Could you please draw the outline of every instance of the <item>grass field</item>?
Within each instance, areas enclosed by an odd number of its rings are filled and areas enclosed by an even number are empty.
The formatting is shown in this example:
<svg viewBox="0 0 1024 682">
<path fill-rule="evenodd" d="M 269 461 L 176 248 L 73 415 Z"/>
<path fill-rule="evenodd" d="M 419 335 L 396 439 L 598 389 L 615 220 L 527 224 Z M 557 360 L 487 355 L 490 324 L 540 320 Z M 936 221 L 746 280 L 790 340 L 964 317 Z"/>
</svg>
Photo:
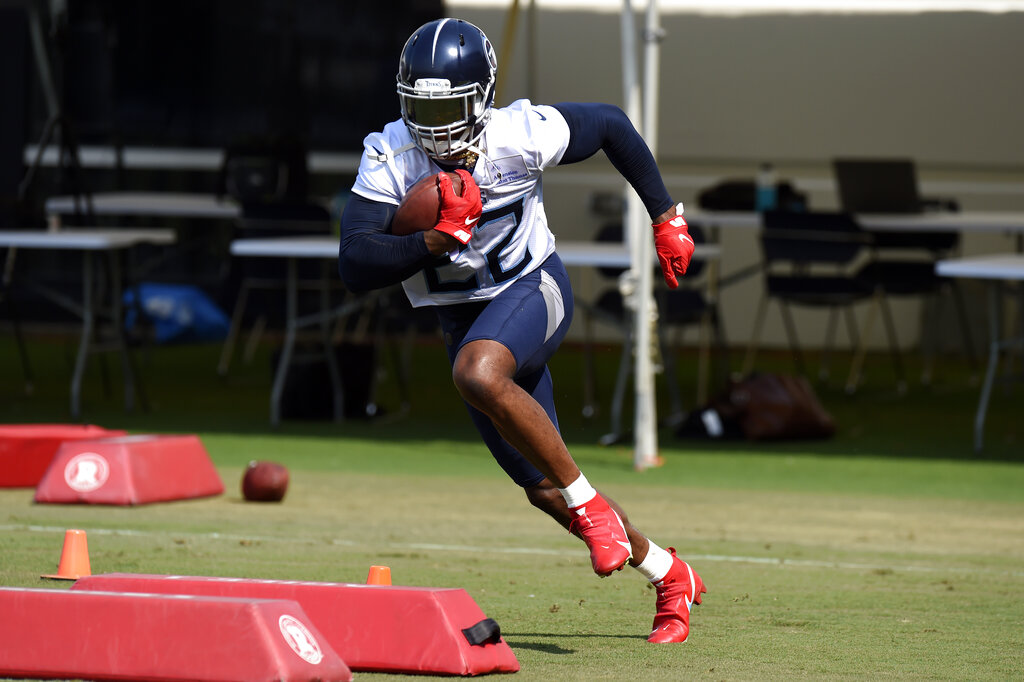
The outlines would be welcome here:
<svg viewBox="0 0 1024 682">
<path fill-rule="evenodd" d="M 428 344 L 415 353 L 416 399 L 408 416 L 337 424 L 291 421 L 274 430 L 266 423 L 270 376 L 265 352 L 250 366 L 237 365 L 227 381 L 215 376 L 217 347 L 158 348 L 140 356 L 152 409 L 126 415 L 117 396 L 104 397 L 94 362 L 85 399 L 86 421 L 140 433 L 199 433 L 228 489 L 222 497 L 130 508 L 32 504 L 32 490 L 0 490 L 0 585 L 63 588 L 38 578 L 56 566 L 65 528 L 87 529 L 93 572 L 173 573 L 362 582 L 371 564 L 388 564 L 396 584 L 465 588 L 489 616 L 495 618 L 523 668 L 516 678 L 536 680 L 821 679 L 1021 679 L 1024 675 L 1024 457 L 1021 389 L 996 392 L 990 414 L 984 458 L 971 452 L 971 425 L 978 390 L 955 361 L 945 363 L 934 386 L 896 395 L 885 358 L 873 359 L 867 385 L 853 397 L 826 387 L 819 394 L 841 428 L 829 441 L 767 444 L 685 442 L 662 430 L 663 467 L 634 473 L 629 448 L 595 445 L 607 422 L 579 417 L 580 356 L 569 346 L 553 365 L 566 441 L 589 478 L 626 508 L 634 522 L 662 546 L 674 546 L 702 574 L 710 592 L 694 613 L 689 643 L 657 647 L 646 643 L 655 595 L 638 574 L 628 570 L 604 580 L 592 575 L 584 546 L 526 503 L 478 442 L 451 388 L 441 348 Z M 21 395 L 16 355 L 7 338 L 0 340 L 0 423 L 67 421 L 67 383 L 72 343 L 61 339 L 34 339 L 37 390 L 30 398 Z M 243 502 L 237 484 L 249 459 L 275 459 L 289 466 L 293 481 L 283 504 L 257 505 Z M 602 354 L 603 376 L 612 377 L 615 351 Z M 392 382 L 385 381 L 382 405 L 394 404 Z M 357 679 L 409 679 L 358 672 Z"/>
</svg>

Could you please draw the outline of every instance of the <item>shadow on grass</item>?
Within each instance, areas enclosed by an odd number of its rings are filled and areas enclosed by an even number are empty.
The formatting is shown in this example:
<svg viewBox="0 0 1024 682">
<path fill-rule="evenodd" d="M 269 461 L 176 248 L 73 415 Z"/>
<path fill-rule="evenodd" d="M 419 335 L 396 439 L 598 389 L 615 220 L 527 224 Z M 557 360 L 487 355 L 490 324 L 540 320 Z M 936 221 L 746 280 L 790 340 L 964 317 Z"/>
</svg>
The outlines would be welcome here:
<svg viewBox="0 0 1024 682">
<path fill-rule="evenodd" d="M 350 419 L 340 423 L 309 420 L 286 420 L 276 429 L 269 424 L 272 348 L 262 348 L 251 363 L 236 362 L 227 378 L 217 376 L 218 344 L 149 348 L 137 353 L 137 363 L 144 381 L 150 409 L 127 412 L 123 409 L 120 373 L 114 358 L 108 358 L 106 371 L 94 357 L 85 376 L 82 421 L 137 432 L 188 432 L 327 439 L 361 438 L 394 443 L 431 440 L 479 443 L 478 436 L 451 381 L 450 370 L 440 343 L 424 342 L 413 349 L 410 414 L 402 416 L 394 367 L 385 358 L 378 399 L 386 414 L 378 419 Z M 1019 418 L 1023 404 L 1019 387 L 998 387 L 993 395 L 985 428 L 985 446 L 981 454 L 973 451 L 973 425 L 979 392 L 964 361 L 953 358 L 943 363 L 938 381 L 927 387 L 914 383 L 904 395 L 897 392 L 886 357 L 869 358 L 864 384 L 851 396 L 839 386 L 815 385 L 820 401 L 839 426 L 836 436 L 828 440 L 773 442 L 720 441 L 678 438 L 669 427 L 660 428 L 659 443 L 663 456 L 733 451 L 801 456 L 861 456 L 986 461 L 1024 461 L 1024 425 Z M 69 388 L 75 336 L 30 338 L 30 353 L 36 380 L 32 395 L 21 392 L 19 358 L 10 335 L 0 335 L 0 376 L 0 423 L 69 423 Z M 576 346 L 567 343 L 551 363 L 562 434 L 572 449 L 596 446 L 610 426 L 608 404 L 620 352 L 616 347 L 601 347 L 596 354 L 599 404 L 596 417 L 583 418 L 583 357 Z M 678 360 L 681 386 L 695 386 L 696 362 L 695 353 L 685 350 Z M 761 371 L 792 372 L 787 354 L 762 353 Z M 603 449 L 609 457 L 620 457 L 628 468 L 633 444 L 628 440 Z M 627 395 L 623 424 L 632 422 L 632 398 Z M 661 394 L 657 404 L 665 412 L 668 398 Z M 697 408 L 690 399 L 686 409 Z"/>
<path fill-rule="evenodd" d="M 524 642 L 509 638 L 506 635 L 504 638 L 507 644 L 513 649 L 525 649 L 553 655 L 564 655 L 575 654 L 577 650 L 571 649 L 567 649 L 555 644 L 532 642 Z M 533 635 L 525 634 L 522 636 L 535 636 Z M 557 635 L 550 635 L 549 636 L 554 637 Z"/>
<path fill-rule="evenodd" d="M 503 637 L 508 645 L 514 649 L 527 649 L 554 655 L 566 655 L 578 653 L 576 649 L 569 649 L 553 643 L 533 641 L 522 641 L 518 638 L 540 638 L 563 639 L 567 637 L 589 639 L 632 640 L 646 640 L 647 635 L 621 634 L 575 633 L 568 635 L 561 633 L 546 633 L 524 632 L 511 635 L 503 634 Z"/>
</svg>

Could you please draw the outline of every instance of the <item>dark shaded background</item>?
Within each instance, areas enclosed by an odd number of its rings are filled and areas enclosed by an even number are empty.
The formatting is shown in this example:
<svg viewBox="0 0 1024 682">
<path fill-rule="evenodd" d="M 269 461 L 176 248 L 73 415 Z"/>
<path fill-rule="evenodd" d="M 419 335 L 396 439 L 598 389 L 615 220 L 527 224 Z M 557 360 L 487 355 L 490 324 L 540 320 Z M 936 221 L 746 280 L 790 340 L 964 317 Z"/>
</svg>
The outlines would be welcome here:
<svg viewBox="0 0 1024 682">
<path fill-rule="evenodd" d="M 400 48 L 415 27 L 440 15 L 441 1 L 340 2 L 336 0 L 181 1 L 173 3 L 76 0 L 69 9 L 65 56 L 65 80 L 68 110 L 80 126 L 83 142 L 112 133 L 126 144 L 221 147 L 241 134 L 267 132 L 301 134 L 316 149 L 359 149 L 364 134 L 399 116 L 394 80 Z"/>
<path fill-rule="evenodd" d="M 151 1 L 69 0 L 66 11 L 51 15 L 40 2 L 55 83 L 68 126 L 79 144 L 139 146 L 225 148 L 240 139 L 260 135 L 288 135 L 312 150 L 359 151 L 362 137 L 400 115 L 394 87 L 399 52 L 406 38 L 420 25 L 443 14 L 440 0 L 384 0 L 368 2 L 329 0 L 183 1 L 172 3 Z M 49 194 L 81 191 L 62 169 L 45 169 L 35 178 L 24 201 L 18 203 L 18 185 L 25 174 L 23 148 L 40 140 L 49 117 L 29 37 L 28 0 L 0 6 L 0 60 L 5 66 L 0 75 L 0 131 L 0 226 L 23 226 L 41 219 L 36 204 Z M 88 191 L 132 188 L 128 182 L 142 182 L 147 189 L 211 190 L 207 178 L 108 177 L 90 170 Z"/>
<path fill-rule="evenodd" d="M 243 144 L 287 140 L 288 150 L 361 151 L 364 136 L 400 116 L 395 84 L 400 49 L 409 35 L 422 24 L 443 15 L 441 0 L 216 0 L 153 1 L 68 0 L 65 12 L 41 0 L 7 1 L 0 5 L 0 172 L 0 229 L 43 229 L 46 196 L 130 190 L 218 193 L 225 183 L 219 170 L 88 168 L 77 174 L 72 163 L 38 168 L 23 193 L 18 190 L 26 176 L 25 147 L 41 142 L 50 117 L 30 37 L 29 7 L 38 6 L 63 119 L 50 145 L 72 138 L 80 145 L 234 149 Z M 197 284 L 227 307 L 235 298 L 237 283 L 226 248 L 237 229 L 233 221 L 106 217 L 101 226 L 166 227 L 175 229 L 179 240 L 172 248 L 137 248 L 139 278 Z M 0 265 L 15 273 L 7 298 L 17 303 L 22 321 L 74 320 L 66 312 L 23 285 L 28 276 L 73 296 L 82 287 L 78 254 L 23 250 L 13 260 L 0 248 Z M 351 186 L 352 177 L 340 174 L 320 174 L 299 189 L 302 196 L 331 197 Z M 0 307 L 0 321 L 13 315 L 7 300 Z M 80 216 L 66 219 L 67 224 L 92 224 Z"/>
</svg>

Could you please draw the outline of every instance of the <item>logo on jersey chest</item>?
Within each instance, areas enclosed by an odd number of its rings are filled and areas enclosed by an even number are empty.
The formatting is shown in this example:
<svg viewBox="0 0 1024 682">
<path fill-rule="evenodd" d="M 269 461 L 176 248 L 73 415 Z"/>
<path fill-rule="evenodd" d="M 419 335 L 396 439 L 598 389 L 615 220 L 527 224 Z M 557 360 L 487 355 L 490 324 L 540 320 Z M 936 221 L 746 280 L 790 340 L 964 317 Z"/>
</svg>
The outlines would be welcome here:
<svg viewBox="0 0 1024 682">
<path fill-rule="evenodd" d="M 525 163 L 520 156 L 511 156 L 495 160 L 491 163 L 489 169 L 496 185 L 505 185 L 523 181 L 529 178 L 529 173 Z"/>
</svg>

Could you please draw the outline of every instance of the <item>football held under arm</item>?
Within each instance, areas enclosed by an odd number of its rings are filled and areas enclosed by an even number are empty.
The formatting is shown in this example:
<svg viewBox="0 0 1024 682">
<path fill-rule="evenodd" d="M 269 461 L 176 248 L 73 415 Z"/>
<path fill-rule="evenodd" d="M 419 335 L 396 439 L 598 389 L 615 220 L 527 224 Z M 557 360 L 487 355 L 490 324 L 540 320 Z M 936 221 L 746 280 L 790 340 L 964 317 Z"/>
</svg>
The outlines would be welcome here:
<svg viewBox="0 0 1024 682">
<path fill-rule="evenodd" d="M 602 149 L 611 163 L 636 191 L 652 219 L 656 218 L 672 208 L 673 202 L 647 144 L 623 111 L 617 106 L 598 103 L 561 103 L 553 105 L 564 117 L 570 129 L 570 142 L 560 161 L 561 165 L 583 161 Z"/>
</svg>

